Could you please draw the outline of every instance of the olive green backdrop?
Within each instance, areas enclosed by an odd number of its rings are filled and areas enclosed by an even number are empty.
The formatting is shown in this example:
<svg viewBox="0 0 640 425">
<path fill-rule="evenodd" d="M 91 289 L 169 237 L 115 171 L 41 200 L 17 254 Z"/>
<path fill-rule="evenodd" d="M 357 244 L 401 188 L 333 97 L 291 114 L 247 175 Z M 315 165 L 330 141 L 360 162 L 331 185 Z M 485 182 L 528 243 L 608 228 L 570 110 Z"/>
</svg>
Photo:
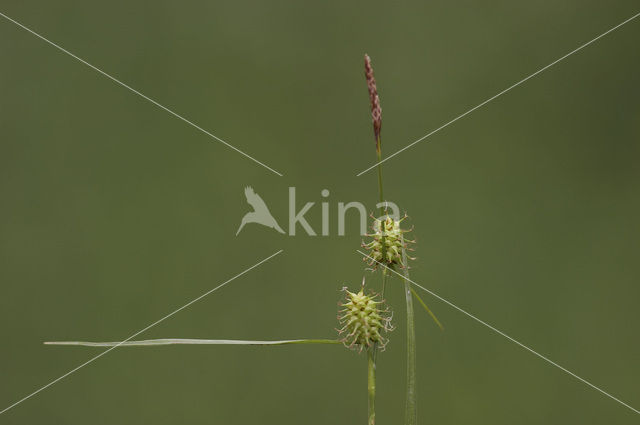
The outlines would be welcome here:
<svg viewBox="0 0 640 425">
<path fill-rule="evenodd" d="M 377 195 L 376 174 L 355 175 L 376 161 L 361 56 L 372 56 L 383 106 L 383 152 L 390 154 L 640 11 L 636 1 L 344 2 L 257 1 L 113 2 L 4 0 L 1 11 L 285 174 L 275 175 L 0 17 L 0 410 L 101 352 L 92 348 L 42 346 L 46 340 L 121 340 L 282 248 L 283 253 L 140 336 L 144 338 L 174 337 L 261 339 L 333 337 L 340 287 L 356 288 L 364 274 L 355 215 L 348 218 L 348 236 L 309 237 L 299 228 L 295 238 L 252 224 L 235 236 L 242 215 L 249 210 L 242 188 L 252 184 L 283 227 L 287 225 L 287 187 L 296 185 L 299 202 L 317 202 L 307 218 L 319 232 L 321 189 L 330 189 L 331 226 L 336 224 L 338 202 L 363 201 L 371 210 Z M 387 195 L 409 213 L 418 242 L 412 277 L 417 281 L 638 409 L 639 405 L 640 198 L 640 85 L 639 20 L 633 21 L 384 164 Z M 366 420 L 366 357 L 337 346 L 243 347 L 181 347 L 117 349 L 0 416 L 1 424 L 364 424 Z M 432 297 L 423 296 L 446 327 L 441 333 L 424 312 L 417 310 L 419 423 L 423 424 L 634 424 L 639 416 Z M 402 424 L 404 397 L 404 311 L 400 280 L 393 279 L 387 293 L 398 326 L 379 362 L 378 424 Z M 379 289 L 377 274 L 368 283 Z"/>
</svg>

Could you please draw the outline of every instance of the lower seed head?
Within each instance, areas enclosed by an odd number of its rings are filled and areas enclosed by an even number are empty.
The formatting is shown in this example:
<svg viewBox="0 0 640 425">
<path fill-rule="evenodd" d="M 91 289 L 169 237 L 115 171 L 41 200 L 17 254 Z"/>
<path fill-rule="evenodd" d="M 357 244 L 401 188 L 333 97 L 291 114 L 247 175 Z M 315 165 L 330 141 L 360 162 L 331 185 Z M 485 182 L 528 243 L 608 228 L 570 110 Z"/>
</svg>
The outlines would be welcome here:
<svg viewBox="0 0 640 425">
<path fill-rule="evenodd" d="M 369 295 L 365 294 L 363 288 L 357 293 L 351 292 L 344 288 L 345 296 L 345 302 L 340 304 L 342 308 L 340 311 L 339 320 L 342 327 L 338 332 L 343 336 L 341 341 L 349 348 L 355 349 L 361 351 L 366 348 L 370 348 L 377 343 L 383 349 L 387 341 L 381 334 L 392 329 L 390 322 L 392 318 L 386 316 L 388 310 L 381 310 L 380 306 L 384 302 L 375 300 L 375 295 Z"/>
</svg>

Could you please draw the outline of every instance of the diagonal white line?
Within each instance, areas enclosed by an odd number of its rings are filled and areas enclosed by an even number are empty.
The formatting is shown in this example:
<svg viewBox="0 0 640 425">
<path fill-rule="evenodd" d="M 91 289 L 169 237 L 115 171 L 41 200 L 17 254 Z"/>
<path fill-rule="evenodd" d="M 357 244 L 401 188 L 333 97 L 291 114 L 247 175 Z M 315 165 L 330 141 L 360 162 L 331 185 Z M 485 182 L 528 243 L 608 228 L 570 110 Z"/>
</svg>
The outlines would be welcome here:
<svg viewBox="0 0 640 425">
<path fill-rule="evenodd" d="M 478 109 L 497 98 L 556 64 L 561 61 L 579 51 L 622 26 L 640 16 L 640 12 L 598 36 L 575 49 L 549 64 L 523 79 L 512 85 L 481 103 L 465 112 L 448 122 L 425 135 L 389 156 L 357 174 L 358 177 L 390 159 L 401 153 L 434 134 L 445 128 L 474 111 Z"/>
<path fill-rule="evenodd" d="M 227 284 L 283 252 L 283 250 L 280 250 L 257 263 L 212 289 L 208 291 L 184 305 L 144 328 L 138 331 L 119 343 L 95 356 L 73 369 L 40 388 L 12 404 L 0 412 L 0 415 L 30 398 L 80 369 L 89 364 L 142 333 L 153 327 L 210 294 L 225 286 Z"/>
<path fill-rule="evenodd" d="M 444 298 L 420 285 L 412 280 L 407 278 L 396 271 L 377 261 L 362 251 L 356 250 L 359 254 L 363 255 L 367 258 L 374 261 L 402 278 L 407 280 L 417 287 L 423 290 L 462 313 L 490 329 L 533 354 L 570 375 L 587 385 L 603 394 L 640 415 L 640 411 L 636 409 L 591 383 L 539 353 L 496 328 L 456 305 Z"/>
<path fill-rule="evenodd" d="M 44 41 L 54 47 L 70 56 L 99 73 L 132 92 L 148 101 L 205 134 L 221 143 L 247 158 L 276 174 L 282 177 L 282 174 L 268 166 L 222 139 L 199 126 L 170 109 L 166 107 L 149 97 L 134 89 L 128 85 L 77 56 L 17 21 L 0 12 L 1 16 Z"/>
</svg>

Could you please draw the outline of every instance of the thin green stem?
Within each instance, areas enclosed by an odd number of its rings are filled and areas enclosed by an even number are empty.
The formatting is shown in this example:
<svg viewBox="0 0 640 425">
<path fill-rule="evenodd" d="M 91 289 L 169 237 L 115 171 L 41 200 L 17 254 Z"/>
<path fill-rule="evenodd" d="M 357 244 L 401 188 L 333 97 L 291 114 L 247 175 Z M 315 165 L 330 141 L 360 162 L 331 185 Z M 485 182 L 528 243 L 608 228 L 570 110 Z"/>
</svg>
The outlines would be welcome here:
<svg viewBox="0 0 640 425">
<path fill-rule="evenodd" d="M 368 425 L 375 425 L 375 404 L 376 382 L 376 367 L 375 354 L 377 350 L 374 346 L 373 348 L 367 350 L 368 356 Z"/>
<path fill-rule="evenodd" d="M 368 361 L 368 381 L 369 413 L 369 418 L 368 425 L 375 425 L 375 376 L 377 364 L 378 344 L 374 343 L 373 348 L 369 350 Z M 380 216 L 380 221 L 386 213 L 383 187 L 382 166 L 381 138 L 378 133 L 376 140 L 376 153 L 378 165 L 377 167 Z M 384 300 L 387 278 L 387 270 L 383 267 L 382 272 L 381 299 Z M 383 231 L 381 235 L 382 249 L 382 257 L 386 258 L 386 250 L 385 235 Z"/>
<path fill-rule="evenodd" d="M 385 293 L 387 280 L 388 275 L 387 270 L 388 269 L 384 268 L 382 270 L 382 283 L 381 298 L 384 300 Z"/>
<path fill-rule="evenodd" d="M 383 216 L 385 212 L 384 204 L 385 198 L 384 200 L 383 188 L 382 167 L 381 138 L 379 135 L 376 142 L 376 151 L 378 166 L 377 164 L 378 178 L 379 202 L 383 205 L 380 205 L 380 215 Z"/>
<path fill-rule="evenodd" d="M 407 374 L 406 391 L 405 414 L 405 425 L 417 425 L 417 419 L 416 382 L 416 351 L 415 336 L 414 315 L 413 302 L 406 250 L 404 247 L 404 239 L 402 236 L 402 258 L 404 266 L 403 271 L 404 279 L 404 289 L 406 301 L 407 335 Z"/>
<path fill-rule="evenodd" d="M 384 203 L 383 187 L 382 168 L 381 159 L 382 161 L 381 144 L 381 137 L 378 135 L 376 142 L 376 152 L 378 163 L 378 185 L 380 208 L 380 216 L 381 218 L 385 215 L 386 211 Z M 383 274 L 381 296 L 384 300 L 385 289 L 386 285 L 386 278 L 387 276 L 386 269 L 382 269 Z M 386 251 L 385 234 L 384 230 L 381 234 L 382 244 L 382 254 L 383 258 L 386 258 Z"/>
<path fill-rule="evenodd" d="M 381 147 L 381 138 L 379 134 L 376 140 L 376 154 L 378 162 L 378 185 L 380 208 L 380 217 L 384 216 L 385 212 L 384 203 L 383 187 L 382 170 L 382 166 L 381 162 L 382 158 Z M 387 269 L 383 267 L 382 272 L 381 299 L 384 300 L 387 277 Z M 374 343 L 373 350 L 373 367 L 375 371 L 377 361 L 378 344 Z M 382 234 L 382 249 L 383 259 L 386 255 L 385 245 L 385 236 L 383 231 Z"/>
</svg>

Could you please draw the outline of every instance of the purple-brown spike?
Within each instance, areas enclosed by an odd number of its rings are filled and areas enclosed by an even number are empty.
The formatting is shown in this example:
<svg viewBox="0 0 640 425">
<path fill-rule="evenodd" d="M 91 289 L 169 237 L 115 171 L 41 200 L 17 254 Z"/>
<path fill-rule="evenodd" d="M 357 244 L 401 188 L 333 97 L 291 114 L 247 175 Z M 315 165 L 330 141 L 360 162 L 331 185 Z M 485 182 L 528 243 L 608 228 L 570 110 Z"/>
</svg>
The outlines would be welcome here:
<svg viewBox="0 0 640 425">
<path fill-rule="evenodd" d="M 379 154 L 381 147 L 380 144 L 381 120 L 381 111 L 380 100 L 377 92 L 377 88 L 370 57 L 366 53 L 364 57 L 365 61 L 365 73 L 370 100 L 372 115 L 372 119 L 374 134 L 376 141 L 376 149 Z"/>
</svg>

